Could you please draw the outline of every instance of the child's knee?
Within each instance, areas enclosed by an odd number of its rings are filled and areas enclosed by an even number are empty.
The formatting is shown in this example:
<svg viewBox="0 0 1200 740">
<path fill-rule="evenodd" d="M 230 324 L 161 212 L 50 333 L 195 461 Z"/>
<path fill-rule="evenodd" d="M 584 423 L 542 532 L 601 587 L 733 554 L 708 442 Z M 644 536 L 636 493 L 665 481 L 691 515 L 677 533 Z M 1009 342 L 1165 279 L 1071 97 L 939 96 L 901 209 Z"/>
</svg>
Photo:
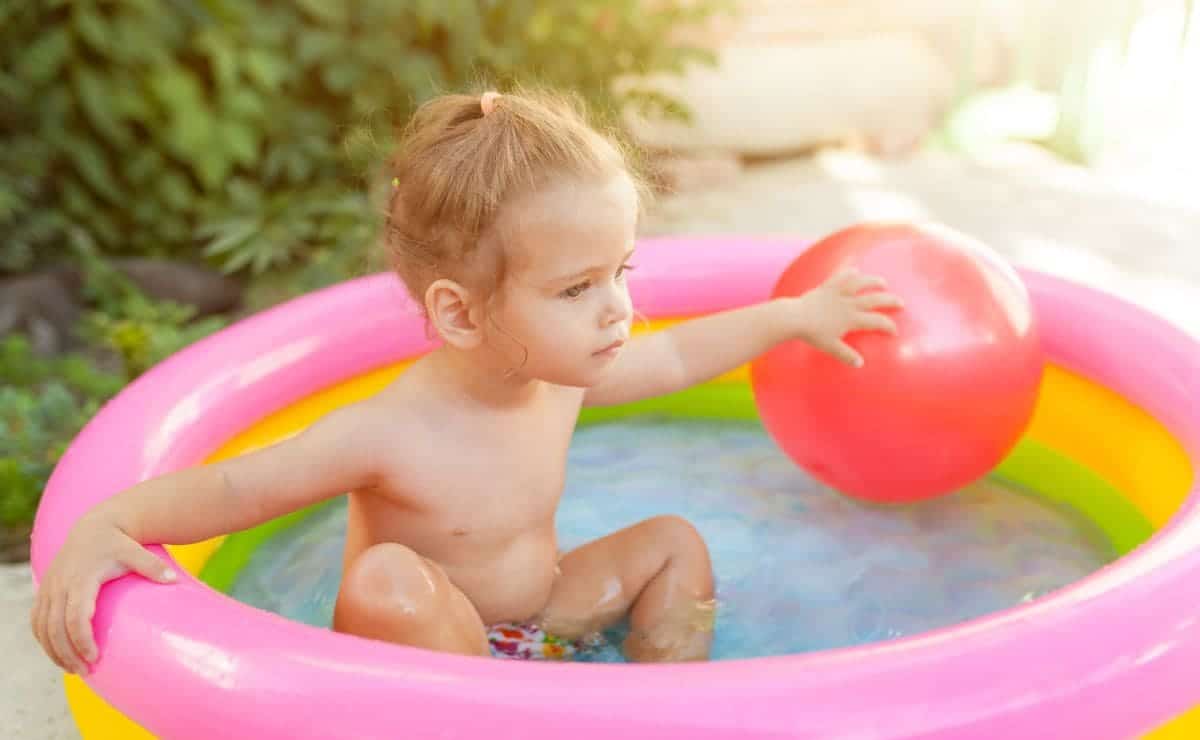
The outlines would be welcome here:
<svg viewBox="0 0 1200 740">
<path fill-rule="evenodd" d="M 370 547 L 356 558 L 346 572 L 339 597 L 347 607 L 357 610 L 382 611 L 398 611 L 417 619 L 437 608 L 438 602 L 445 599 L 449 582 L 439 568 L 405 546 L 394 543 L 384 543 Z"/>
<path fill-rule="evenodd" d="M 333 625 L 334 630 L 374 639 L 470 655 L 488 655 L 488 645 L 484 628 L 473 606 L 439 566 L 400 544 L 384 543 L 368 548 L 347 568 L 335 607 Z"/>
<path fill-rule="evenodd" d="M 710 568 L 710 558 L 707 545 L 697 529 L 685 519 L 676 515 L 661 515 L 650 520 L 654 527 L 656 541 L 668 548 L 673 559 L 687 561 L 705 569 Z"/>
</svg>

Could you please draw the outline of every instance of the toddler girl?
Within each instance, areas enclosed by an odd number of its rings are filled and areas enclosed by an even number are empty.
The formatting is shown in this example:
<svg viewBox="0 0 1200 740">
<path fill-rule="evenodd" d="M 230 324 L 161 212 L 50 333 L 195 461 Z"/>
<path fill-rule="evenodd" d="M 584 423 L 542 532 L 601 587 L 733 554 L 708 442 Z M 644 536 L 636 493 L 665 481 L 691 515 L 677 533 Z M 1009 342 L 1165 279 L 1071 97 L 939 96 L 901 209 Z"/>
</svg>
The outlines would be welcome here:
<svg viewBox="0 0 1200 740">
<path fill-rule="evenodd" d="M 657 516 L 560 555 L 553 526 L 564 483 L 568 445 L 582 406 L 624 403 L 679 390 L 731 370 L 783 341 L 804 340 L 855 366 L 862 360 L 842 339 L 849 331 L 896 331 L 884 310 L 900 306 L 878 279 L 843 272 L 810 293 L 707 316 L 630 342 L 631 304 L 624 279 L 632 264 L 642 189 L 618 144 L 587 125 L 578 107 L 546 93 L 437 97 L 416 111 L 391 162 L 391 191 L 384 240 L 398 273 L 441 343 L 376 396 L 336 410 L 290 439 L 242 456 L 149 479 L 102 502 L 78 521 L 44 575 L 31 616 L 34 632 L 48 655 L 67 672 L 82 672 L 99 657 L 90 622 L 100 585 L 130 571 L 167 584 L 176 574 L 140 543 L 189 543 L 243 529 L 349 491 L 347 540 L 333 629 L 354 635 L 465 655 L 567 656 L 585 639 L 628 615 L 630 631 L 622 649 L 632 661 L 677 661 L 707 659 L 713 633 L 713 579 L 707 547 L 694 528 L 676 516 Z"/>
</svg>

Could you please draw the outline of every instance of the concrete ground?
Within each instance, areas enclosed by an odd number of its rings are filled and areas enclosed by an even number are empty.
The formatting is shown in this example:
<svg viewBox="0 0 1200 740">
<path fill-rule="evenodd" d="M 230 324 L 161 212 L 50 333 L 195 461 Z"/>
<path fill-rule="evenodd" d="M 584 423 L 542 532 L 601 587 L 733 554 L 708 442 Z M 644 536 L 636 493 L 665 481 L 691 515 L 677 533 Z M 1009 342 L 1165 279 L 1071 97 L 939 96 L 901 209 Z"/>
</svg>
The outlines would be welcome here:
<svg viewBox="0 0 1200 740">
<path fill-rule="evenodd" d="M 981 238 L 1015 262 L 1099 287 L 1145 306 L 1200 338 L 1200 197 L 1182 182 L 1172 187 L 1160 178 L 1105 177 L 1025 154 L 995 166 L 928 152 L 903 161 L 882 162 L 848 152 L 827 152 L 816 157 L 760 164 L 719 185 L 666 198 L 653 207 L 646 225 L 646 233 L 743 233 L 818 236 L 855 221 L 873 218 L 933 218 Z M 27 565 L 0 566 L 0 640 L 5 667 L 0 673 L 0 738 L 56 739 L 78 737 L 65 708 L 59 675 L 34 642 L 28 628 L 31 591 Z"/>
<path fill-rule="evenodd" d="M 829 151 L 812 158 L 781 161 L 752 167 L 720 186 L 664 199 L 651 210 L 645 230 L 650 233 L 718 234 L 723 233 L 823 235 L 857 221 L 879 218 L 936 220 L 982 239 L 1015 263 L 1098 287 L 1146 307 L 1194 334 L 1200 331 L 1200 192 L 1181 180 L 1176 189 L 1152 188 L 1117 171 L 1104 177 L 1080 168 L 1066 166 L 1031 149 L 1018 148 L 1003 157 L 1004 165 L 968 160 L 932 151 L 901 161 L 883 162 L 850 152 Z"/>
</svg>

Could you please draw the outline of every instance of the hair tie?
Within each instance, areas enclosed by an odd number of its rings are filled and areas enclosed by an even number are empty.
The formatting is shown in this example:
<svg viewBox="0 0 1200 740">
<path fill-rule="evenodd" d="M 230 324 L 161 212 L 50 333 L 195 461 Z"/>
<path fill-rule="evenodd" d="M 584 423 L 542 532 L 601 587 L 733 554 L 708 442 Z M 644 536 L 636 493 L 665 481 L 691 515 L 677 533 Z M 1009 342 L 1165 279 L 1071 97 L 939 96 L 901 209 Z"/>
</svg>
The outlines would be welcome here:
<svg viewBox="0 0 1200 740">
<path fill-rule="evenodd" d="M 483 116 L 487 116 L 495 110 L 497 101 L 500 97 L 500 93 L 493 91 L 487 91 L 482 94 L 480 100 L 480 105 Z"/>
</svg>

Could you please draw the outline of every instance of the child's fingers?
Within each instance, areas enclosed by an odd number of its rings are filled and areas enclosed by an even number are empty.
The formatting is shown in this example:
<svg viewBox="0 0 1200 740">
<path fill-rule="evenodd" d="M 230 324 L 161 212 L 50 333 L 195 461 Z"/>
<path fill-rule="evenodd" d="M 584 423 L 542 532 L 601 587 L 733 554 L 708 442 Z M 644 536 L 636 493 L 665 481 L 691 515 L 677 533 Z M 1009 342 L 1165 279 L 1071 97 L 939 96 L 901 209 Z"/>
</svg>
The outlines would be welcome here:
<svg viewBox="0 0 1200 740">
<path fill-rule="evenodd" d="M 828 286 L 834 289 L 839 293 L 850 295 L 854 292 L 853 286 L 857 283 L 862 274 L 854 268 L 850 267 L 840 269 L 826 279 L 824 285 Z"/>
<path fill-rule="evenodd" d="M 70 641 L 77 654 L 89 663 L 94 662 L 98 656 L 91 621 L 94 610 L 95 601 L 98 591 L 98 586 L 93 585 L 73 596 L 68 597 L 66 612 L 66 627 Z"/>
<path fill-rule="evenodd" d="M 176 573 L 167 563 L 145 548 L 132 542 L 125 551 L 121 553 L 118 559 L 121 564 L 147 578 L 160 583 L 170 583 L 176 581 Z"/>
<path fill-rule="evenodd" d="M 831 346 L 828 350 L 830 354 L 843 363 L 852 367 L 862 367 L 863 363 L 863 359 L 860 354 L 845 342 L 840 340 Z"/>
<path fill-rule="evenodd" d="M 899 331 L 894 320 L 888 315 L 872 311 L 858 315 L 856 322 L 856 329 L 867 331 L 878 331 L 894 335 Z"/>
<path fill-rule="evenodd" d="M 854 295 L 866 290 L 873 289 L 882 290 L 886 288 L 886 281 L 880 276 L 865 274 L 854 270 L 846 273 L 841 284 L 844 291 L 850 295 Z"/>
<path fill-rule="evenodd" d="M 890 308 L 903 308 L 903 301 L 897 296 L 893 294 L 884 292 L 873 292 L 860 295 L 855 298 L 855 303 L 858 308 L 865 310 L 874 310 Z"/>
<path fill-rule="evenodd" d="M 37 613 L 35 620 L 35 634 L 43 650 L 52 661 L 63 670 L 69 670 L 59 656 L 50 638 L 50 614 L 51 600 L 49 595 L 53 592 L 44 581 L 39 590 L 39 599 L 35 606 Z"/>
<path fill-rule="evenodd" d="M 74 673 L 79 673 L 81 660 L 74 650 L 66 631 L 65 616 L 65 594 L 59 592 L 52 601 L 49 612 L 47 628 L 48 636 L 56 661 L 64 670 Z"/>
</svg>

